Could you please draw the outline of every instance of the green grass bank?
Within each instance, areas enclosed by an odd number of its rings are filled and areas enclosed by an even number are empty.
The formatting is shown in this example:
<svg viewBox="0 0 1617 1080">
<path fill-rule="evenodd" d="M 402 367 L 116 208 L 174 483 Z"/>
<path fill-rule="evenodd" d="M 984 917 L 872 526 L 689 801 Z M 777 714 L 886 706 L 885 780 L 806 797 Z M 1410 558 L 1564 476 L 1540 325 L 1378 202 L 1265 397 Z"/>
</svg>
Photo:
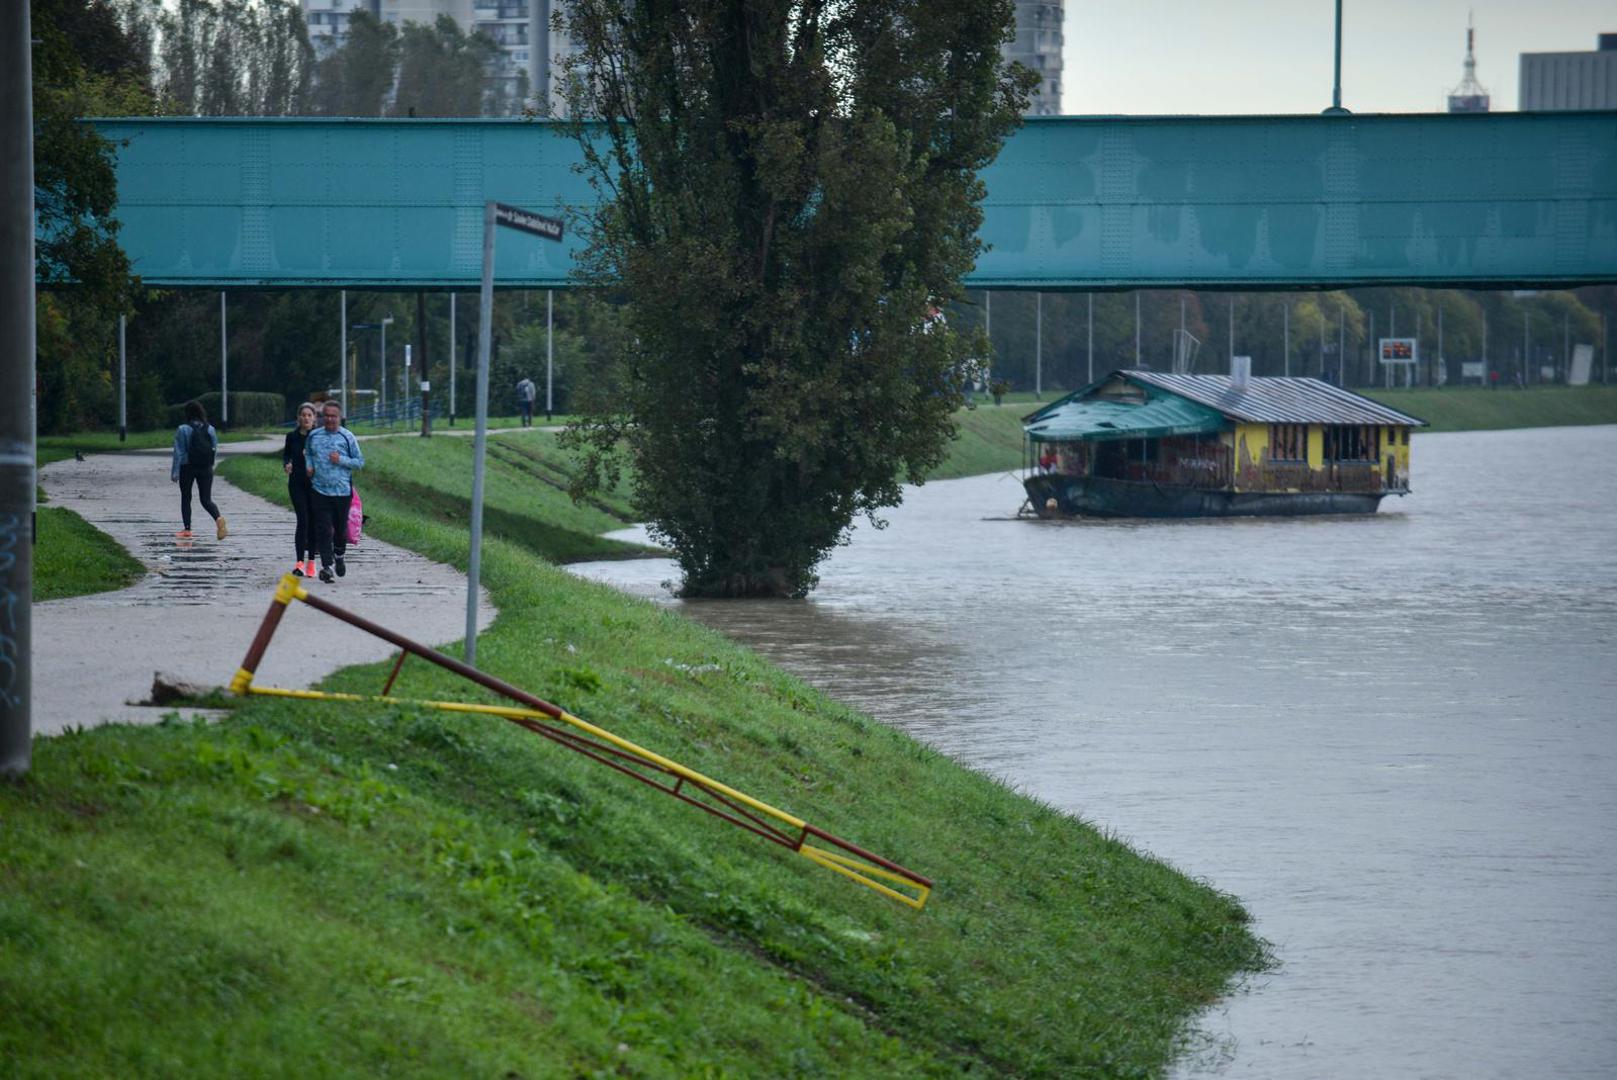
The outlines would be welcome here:
<svg viewBox="0 0 1617 1080">
<path fill-rule="evenodd" d="M 77 514 L 64 508 L 41 506 L 37 512 L 37 542 L 33 550 L 33 585 L 35 601 L 47 601 L 120 589 L 134 583 L 144 572 L 144 567 L 113 539 L 90 524 Z"/>
<path fill-rule="evenodd" d="M 1235 901 L 826 697 L 717 635 L 661 608 L 573 578 L 553 562 L 594 552 L 628 554 L 594 534 L 619 522 L 621 492 L 576 509 L 551 482 L 561 466 L 544 434 L 493 440 L 483 575 L 501 614 L 479 641 L 479 664 L 622 735 L 934 877 L 938 888 L 918 913 L 501 721 L 419 711 L 251 699 L 218 725 L 105 728 L 38 742 L 32 776 L 0 790 L 0 1055 L 8 1075 L 340 1074 L 574 1076 L 1150 1076 L 1164 1071 L 1195 1013 L 1268 958 Z M 364 491 L 374 534 L 464 567 L 468 441 L 368 443 Z M 402 669 L 400 695 L 482 698 L 453 677 L 413 661 Z M 231 481 L 276 498 L 283 480 L 273 458 L 227 463 Z M 375 692 L 389 665 L 345 669 L 329 686 Z M 295 607 L 280 633 L 321 615 Z"/>
<path fill-rule="evenodd" d="M 1367 396 L 1414 416 L 1427 420 L 1432 432 L 1610 424 L 1617 423 L 1617 386 L 1566 387 L 1562 386 L 1535 386 L 1522 389 L 1471 387 L 1420 388 L 1367 391 Z"/>
<path fill-rule="evenodd" d="M 129 432 L 126 440 L 120 440 L 116 431 L 97 431 L 60 435 L 39 436 L 36 441 L 36 465 L 42 466 L 51 462 L 73 457 L 75 450 L 87 453 L 109 453 L 171 448 L 175 434 L 174 429 L 161 429 L 151 431 Z M 246 441 L 260 437 L 259 433 L 248 431 L 226 431 L 219 436 L 223 442 Z"/>
</svg>

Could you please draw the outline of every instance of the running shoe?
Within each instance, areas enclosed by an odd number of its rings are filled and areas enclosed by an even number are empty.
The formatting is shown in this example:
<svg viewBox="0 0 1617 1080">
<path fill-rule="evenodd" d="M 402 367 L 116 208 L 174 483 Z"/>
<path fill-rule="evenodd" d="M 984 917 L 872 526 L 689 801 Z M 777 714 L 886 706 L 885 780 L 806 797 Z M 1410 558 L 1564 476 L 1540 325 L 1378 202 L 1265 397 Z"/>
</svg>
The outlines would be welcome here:
<svg viewBox="0 0 1617 1080">
<path fill-rule="evenodd" d="M 331 583 L 335 581 L 335 577 L 330 568 L 322 567 L 319 571 L 318 577 L 320 581 L 327 583 Z"/>
<path fill-rule="evenodd" d="M 317 566 L 315 560 L 310 559 L 305 562 L 305 576 L 310 577 L 315 577 L 317 573 Z"/>
<path fill-rule="evenodd" d="M 294 566 L 291 571 L 291 575 L 298 577 L 305 577 L 304 564 L 300 562 L 294 564 Z"/>
<path fill-rule="evenodd" d="M 345 562 L 342 556 L 335 557 L 335 572 L 338 577 L 345 576 L 346 570 Z"/>
<path fill-rule="evenodd" d="M 223 517 L 216 518 L 216 535 L 218 540 L 224 540 L 229 534 L 229 532 L 226 521 Z"/>
<path fill-rule="evenodd" d="M 184 529 L 175 534 L 176 538 L 188 539 L 192 537 L 193 535 L 192 531 L 188 529 Z"/>
</svg>

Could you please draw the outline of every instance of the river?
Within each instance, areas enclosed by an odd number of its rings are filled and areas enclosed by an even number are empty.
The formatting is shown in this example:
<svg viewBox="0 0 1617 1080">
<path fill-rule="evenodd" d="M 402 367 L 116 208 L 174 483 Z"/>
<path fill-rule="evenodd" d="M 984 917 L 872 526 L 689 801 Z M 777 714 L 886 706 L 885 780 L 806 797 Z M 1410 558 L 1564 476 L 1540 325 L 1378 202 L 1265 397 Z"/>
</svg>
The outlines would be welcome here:
<svg viewBox="0 0 1617 1080">
<path fill-rule="evenodd" d="M 910 490 L 883 530 L 863 526 L 822 568 L 822 583 L 809 602 L 678 603 L 660 585 L 676 572 L 666 560 L 583 564 L 575 571 L 678 606 L 830 693 L 1241 898 L 1281 963 L 1206 1013 L 1175 1075 L 1268 1078 L 1614 1077 L 1617 1056 L 1617 426 L 1416 435 L 1410 497 L 1387 500 L 1376 516 L 1112 523 L 1012 521 L 1021 487 L 1007 475 L 940 482 Z"/>
</svg>

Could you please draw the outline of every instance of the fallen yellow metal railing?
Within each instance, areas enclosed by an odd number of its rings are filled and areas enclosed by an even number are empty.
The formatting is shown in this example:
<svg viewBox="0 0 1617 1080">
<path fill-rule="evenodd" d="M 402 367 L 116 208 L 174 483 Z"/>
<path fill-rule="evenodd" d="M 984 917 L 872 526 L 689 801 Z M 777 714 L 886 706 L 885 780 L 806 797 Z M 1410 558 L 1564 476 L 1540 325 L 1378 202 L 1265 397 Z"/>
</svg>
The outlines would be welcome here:
<svg viewBox="0 0 1617 1080">
<path fill-rule="evenodd" d="M 271 605 L 229 688 L 235 693 L 326 701 L 407 705 L 449 712 L 498 716 L 634 778 L 662 792 L 779 845 L 890 898 L 918 909 L 924 908 L 933 884 L 930 879 L 810 824 L 797 817 L 588 722 L 521 689 L 311 594 L 293 574 L 279 581 Z M 402 650 L 379 696 L 258 686 L 254 675 L 285 612 L 294 599 L 388 642 Z M 512 701 L 516 706 L 395 698 L 389 694 L 407 656 L 412 654 L 453 672 Z M 831 847 L 808 844 L 811 837 Z"/>
</svg>

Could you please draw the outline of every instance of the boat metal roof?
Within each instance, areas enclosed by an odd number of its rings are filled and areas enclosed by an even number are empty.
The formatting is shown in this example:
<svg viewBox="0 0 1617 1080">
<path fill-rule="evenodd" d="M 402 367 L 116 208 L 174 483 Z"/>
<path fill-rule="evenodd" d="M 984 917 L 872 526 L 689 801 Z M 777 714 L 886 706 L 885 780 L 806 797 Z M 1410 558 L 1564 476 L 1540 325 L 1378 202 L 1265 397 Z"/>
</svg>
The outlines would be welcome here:
<svg viewBox="0 0 1617 1080">
<path fill-rule="evenodd" d="M 1162 395 L 1141 403 L 1075 396 L 1053 404 L 1040 411 L 1024 428 L 1031 441 L 1042 442 L 1080 439 L 1101 440 L 1136 438 L 1155 438 L 1216 433 L 1224 430 L 1228 423 L 1219 413 L 1181 396 Z"/>
<path fill-rule="evenodd" d="M 1125 369 L 1117 374 L 1137 382 L 1152 386 L 1205 405 L 1231 418 L 1247 422 L 1417 426 L 1427 426 L 1424 421 L 1318 379 L 1303 377 L 1253 377 L 1238 387 L 1228 375 L 1196 375 Z"/>
</svg>

